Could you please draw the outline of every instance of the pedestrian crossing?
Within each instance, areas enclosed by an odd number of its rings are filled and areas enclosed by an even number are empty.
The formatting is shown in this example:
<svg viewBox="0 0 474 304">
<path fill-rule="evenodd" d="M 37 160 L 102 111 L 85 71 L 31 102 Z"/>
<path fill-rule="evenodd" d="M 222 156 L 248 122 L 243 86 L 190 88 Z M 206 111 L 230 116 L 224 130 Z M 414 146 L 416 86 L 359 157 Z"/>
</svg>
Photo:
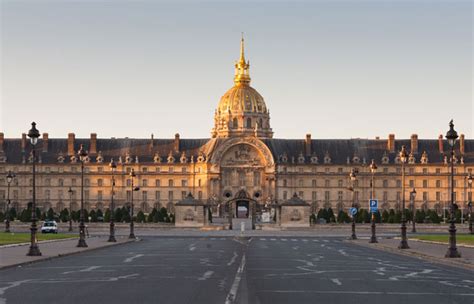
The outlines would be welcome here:
<svg viewBox="0 0 474 304">
<path fill-rule="evenodd" d="M 253 241 L 273 242 L 294 243 L 319 243 L 323 244 L 334 243 L 342 243 L 344 240 L 336 239 L 311 238 L 277 237 L 252 237 Z M 232 237 L 202 237 L 198 240 L 215 241 L 227 241 L 233 239 Z"/>
</svg>

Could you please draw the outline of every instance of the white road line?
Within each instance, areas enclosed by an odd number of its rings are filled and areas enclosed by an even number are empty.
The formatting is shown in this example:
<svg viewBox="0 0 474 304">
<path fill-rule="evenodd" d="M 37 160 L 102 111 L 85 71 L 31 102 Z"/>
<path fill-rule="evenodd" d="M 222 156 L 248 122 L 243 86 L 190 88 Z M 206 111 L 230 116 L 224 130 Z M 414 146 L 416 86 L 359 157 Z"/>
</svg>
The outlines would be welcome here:
<svg viewBox="0 0 474 304">
<path fill-rule="evenodd" d="M 241 280 L 242 274 L 245 268 L 246 258 L 245 254 L 243 254 L 240 265 L 236 273 L 234 281 L 228 294 L 226 298 L 225 304 L 231 304 L 235 301 L 240 282 Z"/>
<path fill-rule="evenodd" d="M 89 272 L 96 269 L 103 267 L 101 266 L 92 266 L 88 267 L 84 269 L 68 271 L 61 273 L 63 274 L 67 274 L 79 272 Z"/>
<path fill-rule="evenodd" d="M 260 238 L 260 240 L 265 241 L 266 241 L 266 238 Z"/>
<path fill-rule="evenodd" d="M 315 239 L 313 239 L 313 242 L 318 242 L 319 244 L 319 240 Z"/>
<path fill-rule="evenodd" d="M 345 249 L 339 249 L 338 251 L 341 255 L 345 256 L 349 256 L 348 255 L 344 250 Z"/>
<path fill-rule="evenodd" d="M 459 296 L 470 296 L 474 297 L 474 293 L 452 293 L 444 292 L 446 293 L 440 292 L 400 292 L 368 291 L 342 291 L 338 290 L 330 291 L 303 290 L 260 290 L 259 293 L 303 293 L 326 294 L 344 294 L 367 295 L 412 295 L 416 296 L 425 295 L 431 295 L 450 296 L 454 295 Z"/>
<path fill-rule="evenodd" d="M 279 240 L 283 241 L 287 241 L 287 239 L 285 238 L 283 238 Z"/>
<path fill-rule="evenodd" d="M 234 251 L 233 255 L 230 261 L 230 262 L 227 263 L 227 266 L 231 266 L 235 261 L 238 256 L 238 254 Z"/>
<path fill-rule="evenodd" d="M 291 239 L 291 241 L 296 242 L 298 240 L 296 239 Z"/>
<path fill-rule="evenodd" d="M 31 281 L 32 280 L 23 280 L 19 281 L 15 281 L 7 283 L 10 285 L 0 288 L 0 303 L 1 304 L 6 304 L 6 299 L 2 297 L 4 295 L 5 291 L 11 288 L 17 287 L 24 283 Z"/>
<path fill-rule="evenodd" d="M 206 271 L 202 276 L 197 279 L 200 281 L 204 281 L 208 279 L 212 276 L 213 273 L 214 275 L 214 271 Z"/>
<path fill-rule="evenodd" d="M 269 239 L 272 241 L 276 241 L 276 239 L 274 238 Z"/>
<path fill-rule="evenodd" d="M 189 251 L 193 251 L 197 248 L 195 246 L 197 245 L 194 243 L 192 244 L 190 244 L 189 247 Z"/>
<path fill-rule="evenodd" d="M 327 239 L 323 240 L 324 241 L 322 242 L 329 243 L 329 240 L 325 240 Z"/>
<path fill-rule="evenodd" d="M 340 279 L 334 278 L 330 280 L 337 285 L 341 286 L 343 284 L 338 280 Z"/>
<path fill-rule="evenodd" d="M 127 258 L 122 262 L 127 263 L 129 263 L 133 261 L 134 259 L 144 256 L 144 254 L 137 254 L 137 255 Z"/>
<path fill-rule="evenodd" d="M 308 242 L 308 240 L 306 239 L 302 239 L 303 242 Z"/>
</svg>

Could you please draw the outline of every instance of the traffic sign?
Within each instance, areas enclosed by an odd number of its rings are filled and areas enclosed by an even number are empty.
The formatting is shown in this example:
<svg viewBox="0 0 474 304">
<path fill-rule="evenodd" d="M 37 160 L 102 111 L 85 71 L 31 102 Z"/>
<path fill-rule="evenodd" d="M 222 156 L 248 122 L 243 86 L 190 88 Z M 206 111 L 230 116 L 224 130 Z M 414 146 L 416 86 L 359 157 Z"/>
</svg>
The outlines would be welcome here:
<svg viewBox="0 0 474 304">
<path fill-rule="evenodd" d="M 371 199 L 370 201 L 369 199 L 370 212 L 372 213 L 376 213 L 378 210 L 378 200 L 376 199 Z"/>
<path fill-rule="evenodd" d="M 357 212 L 357 208 L 353 207 L 352 206 L 349 210 L 349 213 L 353 216 L 355 216 L 356 215 L 358 211 Z"/>
</svg>

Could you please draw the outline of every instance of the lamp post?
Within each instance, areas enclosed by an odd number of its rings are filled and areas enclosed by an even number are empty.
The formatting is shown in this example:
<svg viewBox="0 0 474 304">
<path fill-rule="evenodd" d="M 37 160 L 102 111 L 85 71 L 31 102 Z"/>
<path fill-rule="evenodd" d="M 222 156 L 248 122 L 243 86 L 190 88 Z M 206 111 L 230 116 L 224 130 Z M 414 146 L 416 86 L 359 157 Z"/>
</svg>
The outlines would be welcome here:
<svg viewBox="0 0 474 304">
<path fill-rule="evenodd" d="M 30 227 L 31 233 L 30 246 L 28 251 L 27 256 L 40 256 L 42 255 L 40 251 L 38 246 L 36 232 L 37 234 L 36 215 L 36 203 L 35 180 L 35 170 L 36 154 L 35 147 L 38 142 L 38 139 L 40 135 L 39 130 L 36 129 L 36 123 L 32 121 L 32 127 L 28 133 L 28 137 L 30 138 L 30 142 L 32 146 L 32 173 L 33 177 L 32 186 L 32 200 L 31 229 Z"/>
<path fill-rule="evenodd" d="M 414 187 L 413 189 L 410 193 L 410 198 L 412 206 L 412 233 L 416 233 L 415 214 L 416 210 L 415 205 L 416 189 Z"/>
<path fill-rule="evenodd" d="M 71 187 L 70 186 L 68 191 L 70 204 L 69 205 L 69 227 L 68 231 L 73 231 L 72 222 L 72 199 L 73 191 Z"/>
<path fill-rule="evenodd" d="M 376 198 L 375 197 L 375 186 L 374 179 L 375 173 L 377 169 L 377 165 L 376 165 L 374 160 L 372 158 L 372 161 L 370 165 L 371 177 L 371 194 L 370 196 L 371 200 Z M 375 211 L 374 213 L 371 209 L 371 238 L 369 242 L 370 243 L 378 243 L 376 235 L 376 234 Z"/>
<path fill-rule="evenodd" d="M 450 158 L 451 166 L 451 200 L 450 209 L 449 242 L 449 247 L 445 256 L 445 257 L 450 258 L 457 258 L 461 257 L 460 253 L 457 251 L 456 242 L 456 235 L 455 216 L 454 193 L 454 149 L 458 135 L 454 128 L 453 120 L 449 122 L 450 129 L 445 136 L 451 149 L 451 160 Z"/>
<path fill-rule="evenodd" d="M 5 233 L 10 233 L 10 189 L 10 185 L 14 178 L 15 178 L 15 174 L 10 171 L 8 171 L 8 173 L 6 177 L 7 183 L 7 203 L 5 215 L 6 216 L 5 225 Z"/>
<path fill-rule="evenodd" d="M 81 203 L 80 214 L 79 235 L 79 240 L 77 246 L 78 247 L 88 247 L 88 246 L 85 239 L 85 235 L 84 214 L 84 163 L 88 154 L 86 150 L 84 149 L 83 144 L 81 144 L 79 149 L 78 154 L 81 164 Z"/>
<path fill-rule="evenodd" d="M 470 172 L 467 178 L 469 190 L 469 199 L 468 203 L 469 213 L 469 228 L 470 234 L 474 234 L 473 229 L 472 209 L 472 190 L 473 178 Z"/>
<path fill-rule="evenodd" d="M 357 171 L 356 169 L 352 169 L 349 175 L 349 176 L 351 183 L 352 199 L 352 208 L 355 208 L 355 183 L 357 175 Z M 355 240 L 357 239 L 355 227 L 355 221 L 356 214 L 353 214 L 352 217 L 352 223 L 351 228 L 352 230 L 351 239 Z"/>
<path fill-rule="evenodd" d="M 110 215 L 110 233 L 109 237 L 108 242 L 116 242 L 115 234 L 114 213 L 114 208 L 115 210 L 114 203 L 114 195 L 115 177 L 115 173 L 117 166 L 113 159 L 112 158 L 109 167 L 111 168 L 112 174 L 112 182 L 111 187 L 112 185 L 111 194 Z"/>
<path fill-rule="evenodd" d="M 129 237 L 130 239 L 134 239 L 136 238 L 134 234 L 134 219 L 133 221 L 134 212 L 133 195 L 134 191 L 138 191 L 140 189 L 138 186 L 134 187 L 134 177 L 136 177 L 136 175 L 133 168 L 132 168 L 130 173 L 131 181 L 131 198 L 130 217 L 130 233 Z"/>
<path fill-rule="evenodd" d="M 401 150 L 399 154 L 400 161 L 402 166 L 402 206 L 401 223 L 401 239 L 400 243 L 398 247 L 400 249 L 409 249 L 409 247 L 407 241 L 406 229 L 407 229 L 406 225 L 405 206 L 405 165 L 407 161 L 408 157 L 408 155 L 405 146 L 403 145 Z"/>
</svg>

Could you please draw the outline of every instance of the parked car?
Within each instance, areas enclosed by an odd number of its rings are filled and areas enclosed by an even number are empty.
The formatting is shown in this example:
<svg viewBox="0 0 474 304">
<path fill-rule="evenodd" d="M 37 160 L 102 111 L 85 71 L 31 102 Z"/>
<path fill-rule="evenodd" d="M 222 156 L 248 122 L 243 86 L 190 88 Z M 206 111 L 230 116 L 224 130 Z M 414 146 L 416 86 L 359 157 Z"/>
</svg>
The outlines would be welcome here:
<svg viewBox="0 0 474 304">
<path fill-rule="evenodd" d="M 44 233 L 53 233 L 57 234 L 58 233 L 58 229 L 56 221 L 45 221 L 42 226 L 41 228 L 41 232 Z"/>
</svg>

